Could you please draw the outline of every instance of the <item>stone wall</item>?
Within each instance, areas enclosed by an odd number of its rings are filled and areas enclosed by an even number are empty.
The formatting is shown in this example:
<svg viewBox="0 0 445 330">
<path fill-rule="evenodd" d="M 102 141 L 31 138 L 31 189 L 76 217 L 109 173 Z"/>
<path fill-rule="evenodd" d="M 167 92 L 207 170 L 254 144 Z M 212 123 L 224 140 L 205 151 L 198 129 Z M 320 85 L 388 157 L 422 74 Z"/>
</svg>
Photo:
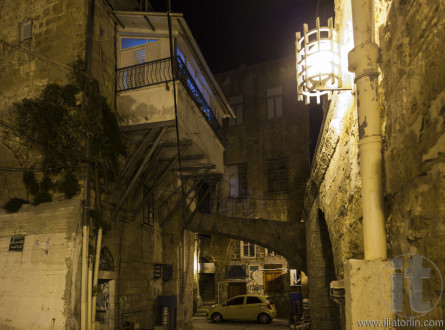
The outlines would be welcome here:
<svg viewBox="0 0 445 330">
<path fill-rule="evenodd" d="M 445 133 L 444 128 L 445 82 L 443 78 L 445 71 L 443 46 L 445 39 L 443 18 L 445 9 L 443 1 L 383 1 L 375 1 L 376 15 L 376 39 L 380 48 L 380 83 L 379 88 L 381 121 L 383 144 L 385 216 L 386 220 L 388 259 L 407 253 L 419 254 L 431 259 L 443 275 L 445 268 L 441 252 L 444 247 L 444 218 L 445 170 L 444 159 Z M 344 279 L 343 265 L 346 260 L 363 258 L 361 183 L 359 172 L 358 141 L 356 107 L 350 93 L 346 91 L 333 96 L 330 101 L 325 100 L 325 117 L 306 190 L 305 206 L 307 229 L 309 288 L 311 303 L 311 315 L 326 315 L 327 305 L 323 306 L 322 300 L 328 302 L 329 282 L 333 279 Z M 341 38 L 345 43 L 350 37 L 350 1 L 337 0 L 336 5 L 336 17 Z M 424 285 L 423 297 L 434 305 L 440 292 L 440 279 L 436 275 Z M 311 319 L 315 329 L 333 329 L 340 326 L 338 317 L 329 317 L 332 325 L 324 325 L 316 318 Z M 444 307 L 443 302 L 420 319 L 443 319 Z M 324 214 L 328 235 L 320 236 L 320 211 Z M 325 254 L 323 246 L 329 237 L 333 258 Z M 335 268 L 335 278 L 323 271 L 332 261 Z M 407 286 L 404 291 L 404 302 L 410 301 Z"/>
<path fill-rule="evenodd" d="M 7 329 L 78 329 L 80 317 L 80 295 L 76 294 L 80 291 L 80 253 L 82 236 L 80 223 L 81 215 L 81 206 L 79 200 L 48 203 L 37 206 L 24 206 L 20 212 L 14 214 L 10 214 L 0 211 L 0 277 L 0 327 Z M 11 237 L 23 236 L 24 240 L 23 251 L 10 251 Z"/>
<path fill-rule="evenodd" d="M 385 199 L 387 215 L 387 239 L 389 256 L 393 257 L 405 253 L 419 254 L 431 259 L 437 266 L 441 273 L 445 275 L 445 262 L 442 251 L 445 247 L 445 125 L 445 53 L 444 49 L 445 35 L 445 5 L 443 1 L 437 0 L 407 1 L 393 0 L 388 8 L 387 20 L 378 29 L 380 36 L 382 81 L 380 87 L 382 122 L 382 130 L 384 137 Z M 442 299 L 437 307 L 421 319 L 444 319 L 445 301 Z M 437 277 L 425 286 L 424 297 L 437 298 L 434 288 L 440 287 L 440 281 Z"/>
<path fill-rule="evenodd" d="M 230 126 L 226 123 L 224 127 L 228 140 L 225 156 L 225 165 L 247 163 L 247 180 L 248 194 L 242 198 L 232 198 L 226 195 L 220 205 L 220 211 L 228 215 L 253 218 L 257 217 L 265 219 L 293 221 L 299 221 L 302 209 L 304 185 L 307 175 L 309 162 L 308 157 L 309 134 L 308 119 L 308 108 L 301 102 L 296 103 L 295 57 L 287 58 L 240 69 L 218 75 L 217 79 L 225 95 L 228 99 L 233 96 L 243 95 L 244 124 L 236 126 Z M 278 193 L 268 193 L 267 180 L 267 159 L 289 157 L 289 191 Z M 280 86 L 282 87 L 284 117 L 273 119 L 267 119 L 266 100 L 266 89 Z"/>
<path fill-rule="evenodd" d="M 84 58 L 85 54 L 85 36 L 86 10 L 84 1 L 66 0 L 52 0 L 44 1 L 38 0 L 26 1 L 1 1 L 0 6 L 0 29 L 2 33 L 0 39 L 15 47 L 22 47 L 25 51 L 17 50 L 0 42 L 0 108 L 0 119 L 10 123 L 14 124 L 13 103 L 18 102 L 25 98 L 32 98 L 38 96 L 47 83 L 55 83 L 63 85 L 69 82 L 70 70 L 64 67 L 74 61 L 77 57 Z M 23 167 L 30 167 L 39 161 L 30 157 L 30 149 L 23 146 L 22 142 L 18 142 L 16 136 L 2 132 L 0 146 L 1 159 L 0 163 L 2 167 L 19 169 Z M 12 197 L 18 197 L 26 199 L 26 191 L 21 182 L 22 173 L 11 171 L 7 172 L 3 169 L 0 173 L 0 183 L 2 187 L 0 194 L 0 206 Z M 20 41 L 20 29 L 22 22 L 32 18 L 32 39 Z M 41 57 L 51 59 L 53 63 L 49 62 L 25 52 L 26 50 Z"/>
</svg>

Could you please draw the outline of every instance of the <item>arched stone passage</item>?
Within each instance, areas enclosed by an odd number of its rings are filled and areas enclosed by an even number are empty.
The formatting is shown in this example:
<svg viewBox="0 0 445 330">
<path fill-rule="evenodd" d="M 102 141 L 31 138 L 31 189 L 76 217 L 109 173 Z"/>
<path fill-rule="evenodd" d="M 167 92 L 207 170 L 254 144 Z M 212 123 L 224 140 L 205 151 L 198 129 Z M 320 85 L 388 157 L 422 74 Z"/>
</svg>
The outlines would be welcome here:
<svg viewBox="0 0 445 330">
<path fill-rule="evenodd" d="M 306 269 L 306 250 L 305 227 L 304 223 L 292 223 L 280 221 L 261 219 L 240 218 L 209 214 L 197 214 L 192 220 L 189 225 L 191 230 L 196 232 L 208 234 L 217 234 L 234 239 L 246 241 L 274 250 L 287 259 L 290 268 Z"/>
<path fill-rule="evenodd" d="M 308 221 L 308 231 L 308 263 L 308 283 L 311 313 L 311 323 L 313 329 L 328 330 L 332 330 L 341 329 L 340 322 L 340 318 L 339 305 L 330 299 L 330 282 L 336 280 L 333 252 L 326 220 L 322 211 L 318 210 L 317 218 Z"/>
</svg>

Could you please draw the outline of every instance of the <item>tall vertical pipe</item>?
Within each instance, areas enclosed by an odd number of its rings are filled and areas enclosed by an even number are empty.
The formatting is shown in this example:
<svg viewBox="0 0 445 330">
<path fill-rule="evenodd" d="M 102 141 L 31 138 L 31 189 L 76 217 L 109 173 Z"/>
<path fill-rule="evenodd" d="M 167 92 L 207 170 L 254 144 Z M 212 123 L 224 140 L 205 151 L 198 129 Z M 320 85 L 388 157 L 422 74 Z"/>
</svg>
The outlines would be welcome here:
<svg viewBox="0 0 445 330">
<path fill-rule="evenodd" d="M 87 329 L 90 330 L 92 329 L 92 289 L 93 271 L 92 258 L 89 258 L 88 277 L 88 290 L 87 309 Z"/>
<path fill-rule="evenodd" d="M 383 200 L 382 159 L 382 140 L 380 130 L 378 90 L 378 70 L 379 50 L 374 37 L 374 0 L 351 0 L 353 21 L 354 47 L 349 54 L 349 70 L 355 73 L 355 77 L 357 100 L 357 108 L 359 132 L 359 147 L 360 171 L 362 182 L 363 233 L 364 239 L 364 252 L 366 260 L 386 259 L 387 255 L 385 223 Z"/>
<path fill-rule="evenodd" d="M 82 229 L 82 260 L 81 283 L 81 330 L 87 330 L 87 291 L 88 269 L 88 251 L 89 231 L 89 227 L 85 224 Z"/>
<path fill-rule="evenodd" d="M 100 254 L 101 247 L 102 241 L 102 233 L 103 231 L 101 227 L 99 227 L 97 235 L 96 248 L 96 252 L 94 268 L 93 287 L 93 288 L 97 288 L 99 276 Z M 96 293 L 92 298 L 92 312 L 91 310 L 92 318 L 92 330 L 94 326 L 94 322 L 96 321 L 96 305 L 97 291 L 96 289 Z"/>
</svg>

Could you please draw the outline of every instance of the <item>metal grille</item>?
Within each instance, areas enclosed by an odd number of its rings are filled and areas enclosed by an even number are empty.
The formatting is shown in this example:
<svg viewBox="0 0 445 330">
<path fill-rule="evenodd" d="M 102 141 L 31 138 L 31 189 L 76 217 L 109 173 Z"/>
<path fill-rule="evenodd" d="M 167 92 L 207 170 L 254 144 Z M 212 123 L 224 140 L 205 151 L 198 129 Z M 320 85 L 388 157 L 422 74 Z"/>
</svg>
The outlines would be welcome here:
<svg viewBox="0 0 445 330">
<path fill-rule="evenodd" d="M 246 265 L 229 265 L 227 266 L 226 267 L 226 278 L 229 279 L 243 279 L 247 278 Z"/>
<path fill-rule="evenodd" d="M 169 82 L 173 80 L 171 66 L 171 58 L 165 58 L 159 60 L 138 64 L 131 66 L 122 68 L 117 70 L 117 91 L 119 92 Z M 222 144 L 226 145 L 226 139 L 225 134 L 216 117 L 204 97 L 186 66 L 180 57 L 176 56 L 173 61 L 174 65 L 174 70 L 175 79 L 180 81 L 199 110 Z"/>
</svg>

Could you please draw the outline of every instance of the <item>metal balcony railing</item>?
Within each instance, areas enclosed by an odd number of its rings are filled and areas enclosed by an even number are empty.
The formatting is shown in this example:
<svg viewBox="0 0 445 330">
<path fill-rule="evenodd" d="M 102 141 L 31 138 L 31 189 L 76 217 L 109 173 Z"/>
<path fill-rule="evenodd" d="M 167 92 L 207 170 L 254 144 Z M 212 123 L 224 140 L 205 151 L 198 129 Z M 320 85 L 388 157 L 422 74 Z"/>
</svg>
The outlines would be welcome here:
<svg viewBox="0 0 445 330">
<path fill-rule="evenodd" d="M 171 62 L 170 57 L 158 60 L 139 64 L 123 68 L 117 70 L 116 74 L 117 78 L 117 84 L 116 88 L 118 92 L 130 90 L 153 85 L 165 83 L 169 82 L 173 80 L 171 66 Z M 223 145 L 226 145 L 226 137 L 222 128 L 186 66 L 180 57 L 174 57 L 174 71 L 175 79 L 180 81 L 187 92 L 194 102 L 198 109 Z"/>
</svg>

